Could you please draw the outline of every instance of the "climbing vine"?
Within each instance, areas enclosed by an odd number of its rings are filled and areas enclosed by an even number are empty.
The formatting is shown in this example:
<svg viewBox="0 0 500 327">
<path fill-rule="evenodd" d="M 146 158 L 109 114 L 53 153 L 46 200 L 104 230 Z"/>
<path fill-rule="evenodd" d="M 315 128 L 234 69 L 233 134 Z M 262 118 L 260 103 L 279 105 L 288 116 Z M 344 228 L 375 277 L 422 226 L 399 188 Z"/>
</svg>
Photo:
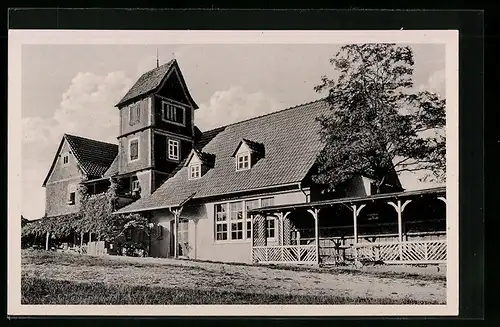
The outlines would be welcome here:
<svg viewBox="0 0 500 327">
<path fill-rule="evenodd" d="M 47 217 L 28 223 L 22 227 L 22 237 L 33 235 L 39 236 L 47 233 L 51 233 L 58 237 L 65 237 L 69 235 L 73 232 L 82 233 L 92 232 L 92 239 L 125 245 L 129 247 L 142 248 L 146 246 L 145 238 L 126 238 L 133 231 L 149 236 L 148 218 L 139 214 L 128 214 L 114 215 L 113 213 L 118 207 L 118 194 L 120 187 L 118 183 L 111 179 L 109 188 L 105 193 L 90 195 L 87 186 L 81 183 L 77 191 L 80 207 L 78 213 L 71 214 L 53 217 Z"/>
</svg>

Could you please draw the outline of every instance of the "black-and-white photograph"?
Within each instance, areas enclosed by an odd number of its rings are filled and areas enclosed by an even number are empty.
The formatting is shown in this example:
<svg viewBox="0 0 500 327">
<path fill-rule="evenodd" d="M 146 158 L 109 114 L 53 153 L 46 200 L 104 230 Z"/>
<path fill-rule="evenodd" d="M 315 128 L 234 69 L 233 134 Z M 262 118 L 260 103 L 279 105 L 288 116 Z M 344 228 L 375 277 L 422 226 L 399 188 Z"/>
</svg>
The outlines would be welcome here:
<svg viewBox="0 0 500 327">
<path fill-rule="evenodd" d="M 458 198 L 450 198 L 450 186 L 456 192 L 456 175 L 450 173 L 450 120 L 458 117 L 456 81 L 445 38 L 416 42 L 402 30 L 399 38 L 377 42 L 333 33 L 330 42 L 240 42 L 246 38 L 234 31 L 234 42 L 177 42 L 162 37 L 126 43 L 78 42 L 32 42 L 19 45 L 19 188 L 19 213 L 8 223 L 18 224 L 19 242 L 20 306 L 43 305 L 335 305 L 389 305 L 445 307 L 450 303 L 450 273 L 456 281 L 457 267 L 448 260 L 458 260 L 457 248 L 447 242 L 458 239 L 456 210 Z"/>
</svg>

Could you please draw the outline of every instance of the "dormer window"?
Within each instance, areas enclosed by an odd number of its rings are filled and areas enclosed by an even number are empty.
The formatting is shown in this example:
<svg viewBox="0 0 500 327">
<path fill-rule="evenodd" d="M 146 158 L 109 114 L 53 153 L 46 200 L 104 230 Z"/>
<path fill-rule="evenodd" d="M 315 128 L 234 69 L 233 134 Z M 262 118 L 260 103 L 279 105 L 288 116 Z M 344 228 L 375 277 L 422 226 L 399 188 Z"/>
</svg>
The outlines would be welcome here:
<svg viewBox="0 0 500 327">
<path fill-rule="evenodd" d="M 189 166 L 189 178 L 192 179 L 196 179 L 200 178 L 201 174 L 201 164 L 194 164 Z"/>
<path fill-rule="evenodd" d="M 237 157 L 237 170 L 245 170 L 250 168 L 250 155 L 247 151 L 247 153 L 238 154 Z"/>
<path fill-rule="evenodd" d="M 199 179 L 205 174 L 212 168 L 214 167 L 215 161 L 215 156 L 211 154 L 202 152 L 198 150 L 193 149 L 187 159 L 185 165 L 188 169 L 187 168 L 188 179 L 190 180 Z"/>
<path fill-rule="evenodd" d="M 162 101 L 162 120 L 171 123 L 182 126 L 185 126 L 185 108 L 179 105 L 175 105 L 171 103 L 166 101 Z"/>
<path fill-rule="evenodd" d="M 235 158 L 236 167 L 236 171 L 247 170 L 254 166 L 259 160 L 265 157 L 264 148 L 264 144 L 244 139 L 242 139 L 239 143 L 234 152 L 232 156 Z"/>
</svg>

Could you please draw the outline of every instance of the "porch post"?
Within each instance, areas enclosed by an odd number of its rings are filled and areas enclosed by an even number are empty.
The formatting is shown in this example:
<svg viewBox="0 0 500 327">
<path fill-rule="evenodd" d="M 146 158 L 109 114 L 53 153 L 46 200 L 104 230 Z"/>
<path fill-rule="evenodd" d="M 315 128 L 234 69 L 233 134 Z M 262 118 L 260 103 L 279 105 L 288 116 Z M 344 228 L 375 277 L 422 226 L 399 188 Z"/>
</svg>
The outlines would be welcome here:
<svg viewBox="0 0 500 327">
<path fill-rule="evenodd" d="M 82 234 L 79 236 L 81 236 L 80 241 L 80 245 L 82 248 L 83 244 L 83 239 L 84 233 L 83 232 L 79 233 Z"/>
<path fill-rule="evenodd" d="M 254 219 L 254 214 L 250 215 L 251 223 L 251 257 L 251 263 L 254 263 L 254 235 L 253 231 Z"/>
<path fill-rule="evenodd" d="M 290 221 L 288 217 L 288 216 L 291 212 L 289 211 L 285 213 L 283 217 L 283 234 L 282 232 L 283 240 L 282 238 L 283 245 L 291 245 L 290 232 Z M 285 230 L 286 228 L 286 232 Z"/>
<path fill-rule="evenodd" d="M 444 197 L 438 197 L 436 198 L 442 201 L 446 204 L 447 204 L 447 199 Z"/>
<path fill-rule="evenodd" d="M 279 212 L 278 214 L 280 221 L 280 245 L 283 246 L 284 244 L 284 216 L 283 212 Z"/>
<path fill-rule="evenodd" d="M 48 251 L 49 249 L 49 244 L 50 232 L 47 232 L 46 235 L 46 241 L 45 250 Z"/>
<path fill-rule="evenodd" d="M 405 208 L 411 201 L 412 200 L 407 200 L 402 204 L 401 205 L 401 200 L 397 200 L 397 202 L 396 203 L 392 202 L 386 202 L 390 205 L 395 208 L 396 211 L 398 216 L 397 218 L 398 220 L 398 242 L 402 243 L 403 239 L 402 234 L 403 234 L 402 227 L 403 226 L 402 219 L 402 214 Z"/>
<path fill-rule="evenodd" d="M 92 234 L 93 233 L 89 232 L 89 241 L 87 242 L 91 243 L 92 239 Z"/>
<path fill-rule="evenodd" d="M 177 258 L 178 256 L 178 224 L 179 218 L 178 211 L 174 211 L 174 258 Z"/>
<path fill-rule="evenodd" d="M 318 217 L 319 209 L 315 209 L 313 210 L 308 210 L 309 213 L 311 213 L 314 219 L 315 223 L 315 237 L 316 255 L 316 264 L 319 264 L 320 259 L 319 252 L 319 221 Z"/>
<path fill-rule="evenodd" d="M 354 252 L 355 257 L 355 261 L 358 261 L 358 250 L 356 246 L 358 243 L 358 239 L 357 220 L 358 216 L 361 210 L 366 206 L 365 204 L 361 204 L 358 208 L 357 205 L 352 205 L 353 216 L 354 232 L 354 238 L 355 254 Z"/>
</svg>

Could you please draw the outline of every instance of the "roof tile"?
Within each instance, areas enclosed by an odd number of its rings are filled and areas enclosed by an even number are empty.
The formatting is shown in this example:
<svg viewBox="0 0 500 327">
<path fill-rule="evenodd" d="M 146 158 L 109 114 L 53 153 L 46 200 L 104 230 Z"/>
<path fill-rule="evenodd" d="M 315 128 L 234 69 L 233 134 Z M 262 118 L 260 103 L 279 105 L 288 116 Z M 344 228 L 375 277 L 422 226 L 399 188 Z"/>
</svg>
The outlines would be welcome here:
<svg viewBox="0 0 500 327">
<path fill-rule="evenodd" d="M 106 172 L 117 156 L 118 150 L 118 145 L 104 142 L 73 135 L 65 134 L 64 136 L 74 153 L 74 154 L 85 173 L 90 177 L 101 177 Z"/>
<path fill-rule="evenodd" d="M 322 147 L 319 133 L 320 125 L 315 118 L 328 112 L 328 106 L 325 100 L 320 100 L 287 109 L 204 132 L 197 144 L 197 149 L 215 155 L 215 164 L 201 179 L 189 180 L 187 170 L 183 161 L 178 167 L 175 174 L 164 182 L 155 192 L 121 209 L 116 213 L 132 212 L 164 207 L 175 206 L 191 196 L 196 199 L 255 189 L 282 185 L 302 181 L 309 171 Z M 266 149 L 266 156 L 258 161 L 250 170 L 236 171 L 234 158 L 232 156 L 234 150 L 242 139 L 247 139 L 264 145 Z"/>
</svg>

